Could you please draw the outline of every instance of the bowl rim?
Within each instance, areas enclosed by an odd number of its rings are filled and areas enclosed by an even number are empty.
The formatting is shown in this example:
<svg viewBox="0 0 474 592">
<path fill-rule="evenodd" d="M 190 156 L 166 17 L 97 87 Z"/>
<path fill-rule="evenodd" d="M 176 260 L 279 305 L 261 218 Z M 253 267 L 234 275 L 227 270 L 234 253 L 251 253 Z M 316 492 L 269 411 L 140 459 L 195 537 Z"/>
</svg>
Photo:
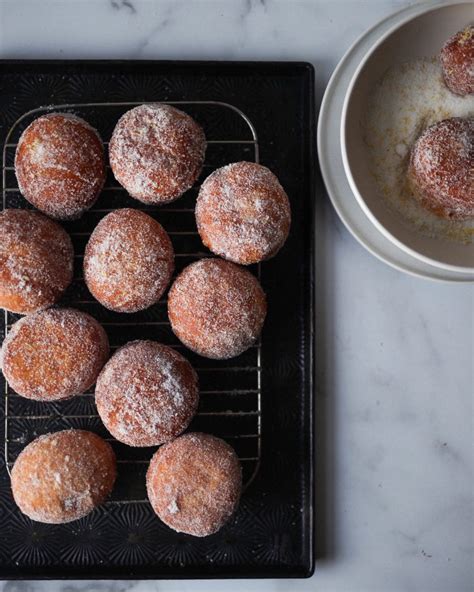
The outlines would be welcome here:
<svg viewBox="0 0 474 592">
<path fill-rule="evenodd" d="M 430 4 L 414 15 L 409 15 L 389 28 L 370 48 L 356 69 L 349 83 L 344 99 L 341 116 L 340 131 L 340 139 L 343 164 L 346 176 L 352 191 L 363 212 L 377 229 L 381 233 L 396 246 L 403 251 L 423 262 L 444 270 L 465 273 L 474 272 L 474 266 L 466 266 L 449 264 L 427 256 L 408 246 L 391 233 L 374 215 L 361 194 L 354 179 L 349 162 L 346 140 L 347 126 L 347 113 L 354 88 L 361 73 L 368 61 L 382 44 L 393 34 L 410 22 L 429 13 L 454 6 L 462 6 L 471 4 L 471 0 L 455 1 L 438 3 L 434 5 Z"/>
</svg>

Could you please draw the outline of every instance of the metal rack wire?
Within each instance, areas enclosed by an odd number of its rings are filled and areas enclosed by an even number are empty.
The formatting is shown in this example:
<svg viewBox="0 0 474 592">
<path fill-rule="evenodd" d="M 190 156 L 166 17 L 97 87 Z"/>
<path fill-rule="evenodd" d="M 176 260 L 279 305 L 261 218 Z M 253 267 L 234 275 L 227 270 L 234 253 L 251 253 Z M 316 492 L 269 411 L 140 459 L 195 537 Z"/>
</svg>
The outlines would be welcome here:
<svg viewBox="0 0 474 592">
<path fill-rule="evenodd" d="M 131 339 L 150 338 L 167 343 L 180 350 L 185 348 L 173 337 L 166 314 L 166 298 L 147 311 L 131 315 L 112 313 L 97 303 L 85 288 L 81 272 L 84 246 L 91 232 L 100 218 L 116 208 L 128 206 L 143 210 L 160 220 L 169 233 L 175 249 L 177 272 L 192 260 L 212 255 L 201 245 L 194 221 L 194 201 L 199 184 L 177 201 L 162 207 L 147 206 L 130 198 L 109 172 L 108 180 L 97 203 L 77 222 L 64 224 L 74 243 L 76 268 L 73 284 L 60 303 L 86 311 L 96 317 L 109 333 L 112 351 Z M 185 351 L 199 374 L 201 387 L 201 404 L 191 429 L 207 431 L 227 439 L 236 449 L 243 466 L 244 486 L 248 486 L 258 472 L 261 454 L 261 400 L 262 348 L 260 342 L 239 357 L 225 362 L 206 360 Z M 5 382 L 4 402 L 5 460 L 8 472 L 22 447 L 40 434 L 70 427 L 78 427 L 98 432 L 114 445 L 119 465 L 119 481 L 110 504 L 143 503 L 147 501 L 144 486 L 144 473 L 153 451 L 149 449 L 132 449 L 118 443 L 105 431 L 95 410 L 93 391 L 62 402 L 50 403 L 31 402 L 15 394 Z M 259 147 L 256 129 L 247 116 L 233 105 L 216 101 L 166 101 L 192 112 L 202 124 L 207 134 L 206 121 L 215 119 L 212 128 L 239 129 L 242 138 L 209 139 L 203 177 L 207 176 L 213 169 L 237 160 L 259 160 Z M 146 101 L 136 102 L 63 104 L 37 108 L 22 115 L 8 131 L 3 149 L 2 175 L 3 183 L 3 208 L 32 207 L 21 197 L 14 173 L 14 154 L 20 134 L 33 119 L 49 112 L 73 112 L 82 116 L 99 130 L 103 138 L 107 137 L 113 124 L 123 112 Z M 4 336 L 18 316 L 4 311 Z M 260 279 L 260 265 L 255 270 Z"/>
</svg>

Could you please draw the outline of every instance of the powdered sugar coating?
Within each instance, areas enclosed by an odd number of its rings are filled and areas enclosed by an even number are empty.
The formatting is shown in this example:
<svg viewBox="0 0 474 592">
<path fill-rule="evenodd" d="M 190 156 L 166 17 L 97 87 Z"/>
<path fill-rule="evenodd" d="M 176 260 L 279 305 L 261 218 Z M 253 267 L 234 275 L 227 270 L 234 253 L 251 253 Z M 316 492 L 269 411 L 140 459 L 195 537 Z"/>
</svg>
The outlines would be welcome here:
<svg viewBox="0 0 474 592">
<path fill-rule="evenodd" d="M 250 347 L 259 337 L 266 314 L 266 298 L 258 280 L 247 270 L 230 262 L 219 259 L 203 259 L 186 267 L 173 283 L 168 296 L 168 312 L 172 328 L 177 337 L 190 349 L 203 356 L 216 359 L 227 359 L 238 355 Z"/>
<path fill-rule="evenodd" d="M 465 219 L 474 217 L 474 185 L 473 174 L 474 152 L 474 119 L 466 118 L 450 118 L 442 121 L 430 127 L 422 134 L 413 147 L 411 154 L 408 173 L 409 182 L 414 194 L 424 206 L 442 218 Z"/>
<path fill-rule="evenodd" d="M 22 512 L 35 521 L 56 524 L 66 523 L 84 517 L 105 500 L 112 490 L 116 477 L 116 458 L 111 446 L 96 434 L 87 431 L 70 429 L 41 436 L 29 444 L 19 455 L 12 469 L 11 478 L 12 492 L 16 503 Z"/>
<path fill-rule="evenodd" d="M 174 267 L 174 252 L 170 238 L 161 225 L 150 216 L 138 210 L 126 208 L 114 211 L 103 218 L 94 230 L 86 246 L 84 261 L 84 277 L 89 290 L 98 301 L 111 310 L 130 313 L 148 308 L 159 300 L 170 282 Z"/>
<path fill-rule="evenodd" d="M 147 474 L 147 490 L 151 505 L 161 520 L 172 529 L 199 537 L 208 536 L 218 531 L 228 520 L 235 511 L 240 499 L 242 478 L 240 462 L 234 450 L 224 441 L 211 435 L 200 433 L 188 433 L 161 447 L 152 458 Z"/>
<path fill-rule="evenodd" d="M 80 118 L 71 114 L 52 113 L 40 117 L 32 122 L 23 133 L 19 141 L 15 156 L 15 169 L 20 191 L 30 203 L 53 218 L 65 220 L 78 218 L 95 203 L 103 187 L 106 175 L 104 150 L 102 142 L 96 130 Z"/>
<path fill-rule="evenodd" d="M 53 401 L 62 399 L 84 392 L 93 385 L 100 371 L 108 358 L 109 346 L 107 335 L 99 323 L 88 314 L 72 309 L 50 309 L 29 315 L 15 323 L 4 341 L 0 355 L 0 364 L 5 377 L 13 389 L 21 396 L 40 401 Z"/>
<path fill-rule="evenodd" d="M 265 260 L 275 255 L 285 243 L 290 229 L 291 217 L 290 203 L 286 194 L 275 175 L 267 167 L 251 162 L 237 162 L 215 170 L 202 184 L 196 204 L 196 220 L 199 233 L 204 244 L 213 252 L 233 262 L 246 265 Z"/>
<path fill-rule="evenodd" d="M 454 35 L 446 42 L 441 51 L 440 58 L 445 83 L 452 92 L 462 96 L 469 94 L 474 94 L 474 25 L 471 24 L 466 27 Z"/>
<path fill-rule="evenodd" d="M 131 196 L 145 203 L 158 204 L 165 203 L 175 200 L 193 185 L 199 176 L 204 161 L 206 142 L 203 130 L 189 115 L 169 105 L 156 103 L 138 106 L 125 113 L 120 119 L 115 128 L 109 146 L 109 154 L 112 171 L 120 184 L 125 187 Z"/>
<path fill-rule="evenodd" d="M 58 300 L 69 285 L 73 276 L 73 247 L 69 236 L 62 227 L 55 222 L 36 212 L 10 209 L 0 212 L 0 306 L 13 312 L 24 314 L 46 308 Z"/>
<path fill-rule="evenodd" d="M 98 412 L 105 426 L 116 439 L 131 446 L 152 446 L 161 444 L 175 437 L 185 430 L 196 412 L 199 400 L 197 375 L 189 362 L 176 351 L 169 347 L 153 341 L 139 340 L 128 343 L 118 350 L 105 366 L 97 381 L 95 395 Z"/>
</svg>

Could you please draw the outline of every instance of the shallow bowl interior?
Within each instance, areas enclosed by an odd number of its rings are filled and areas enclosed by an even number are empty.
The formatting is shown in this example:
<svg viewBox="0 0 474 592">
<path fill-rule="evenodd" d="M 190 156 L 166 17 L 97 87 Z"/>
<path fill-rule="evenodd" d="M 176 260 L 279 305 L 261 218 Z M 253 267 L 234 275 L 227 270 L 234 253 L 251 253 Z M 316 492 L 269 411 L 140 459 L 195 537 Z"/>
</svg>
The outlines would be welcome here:
<svg viewBox="0 0 474 592">
<path fill-rule="evenodd" d="M 364 128 L 369 95 L 388 68 L 400 63 L 419 58 L 436 56 L 444 43 L 450 36 L 474 20 L 473 15 L 472 3 L 459 3 L 435 7 L 420 15 L 400 24 L 374 46 L 356 73 L 348 90 L 341 125 L 341 136 L 344 162 L 351 187 L 365 212 L 380 231 L 401 248 L 418 258 L 442 268 L 462 271 L 474 270 L 474 246 L 424 236 L 408 225 L 400 216 L 389 209 L 380 195 L 375 180 L 369 171 L 370 160 L 367 146 L 364 141 Z"/>
</svg>

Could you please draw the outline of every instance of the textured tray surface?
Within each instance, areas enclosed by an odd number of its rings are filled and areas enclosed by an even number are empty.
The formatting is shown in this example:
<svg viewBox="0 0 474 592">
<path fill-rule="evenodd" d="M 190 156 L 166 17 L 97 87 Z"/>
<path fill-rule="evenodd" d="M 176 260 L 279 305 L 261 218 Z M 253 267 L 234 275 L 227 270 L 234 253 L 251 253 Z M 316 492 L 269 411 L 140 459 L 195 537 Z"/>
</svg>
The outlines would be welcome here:
<svg viewBox="0 0 474 592">
<path fill-rule="evenodd" d="M 25 116 L 5 139 L 14 122 L 25 113 L 42 105 L 77 104 L 70 109 L 96 125 L 106 143 L 118 117 L 136 101 L 184 101 L 181 107 L 202 123 L 209 141 L 204 177 L 214 168 L 235 160 L 256 160 L 260 149 L 260 161 L 276 172 L 291 198 L 293 220 L 290 238 L 277 258 L 252 270 L 260 276 L 269 301 L 269 313 L 260 344 L 233 360 L 215 363 L 181 349 L 198 370 L 202 393 L 199 414 L 190 428 L 224 436 L 243 458 L 244 480 L 249 483 L 236 516 L 222 531 L 203 540 L 175 533 L 159 522 L 144 499 L 144 475 L 152 449 L 134 450 L 114 443 L 120 463 L 118 483 L 112 499 L 85 519 L 61 527 L 36 524 L 21 515 L 12 502 L 4 456 L 0 470 L 0 518 L 3 534 L 0 540 L 0 577 L 132 577 L 301 576 L 309 574 L 313 565 L 312 422 L 312 257 L 313 145 L 314 127 L 311 68 L 305 64 L 108 62 L 2 62 L 0 68 L 0 140 L 5 147 L 4 203 L 5 207 L 28 207 L 18 192 L 12 168 L 15 144 L 23 128 L 43 111 Z M 103 323 L 114 346 L 135 338 L 151 338 L 179 346 L 167 325 L 165 301 L 145 312 L 127 316 L 114 314 L 93 302 L 81 279 L 81 254 L 90 231 L 109 208 L 127 206 L 144 208 L 168 229 L 177 253 L 177 272 L 196 257 L 209 255 L 196 234 L 193 211 L 196 188 L 171 205 L 161 208 L 145 208 L 125 194 L 110 175 L 107 187 L 92 210 L 79 221 L 63 225 L 72 233 L 76 252 L 77 280 L 61 302 L 90 312 Z M 84 427 L 107 436 L 95 413 L 91 394 L 51 406 L 25 401 L 8 391 L 7 451 L 7 462 L 12 462 L 24 444 L 39 434 L 68 427 Z M 227 103 L 243 111 L 255 130 L 234 110 L 212 102 Z M 15 315 L 6 315 L 7 324 L 15 321 Z"/>
</svg>

